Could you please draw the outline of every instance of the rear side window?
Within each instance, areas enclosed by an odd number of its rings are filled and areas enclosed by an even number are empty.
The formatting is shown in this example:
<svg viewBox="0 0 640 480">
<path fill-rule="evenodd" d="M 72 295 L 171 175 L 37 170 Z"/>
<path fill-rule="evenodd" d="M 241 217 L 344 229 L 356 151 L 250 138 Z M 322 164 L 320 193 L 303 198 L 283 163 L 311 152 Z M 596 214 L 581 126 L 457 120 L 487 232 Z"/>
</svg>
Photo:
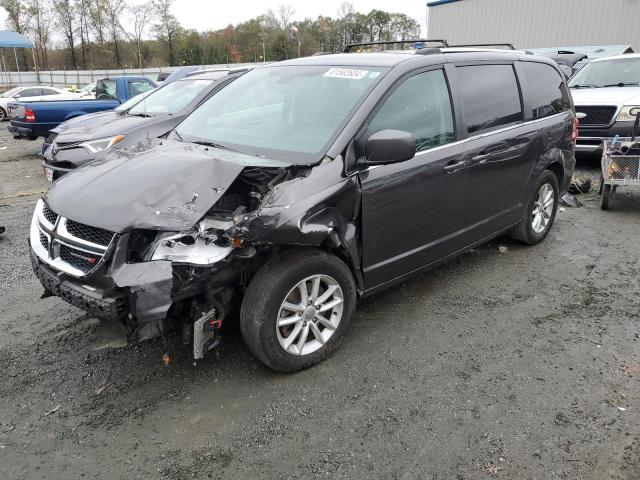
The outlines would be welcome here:
<svg viewBox="0 0 640 480">
<path fill-rule="evenodd" d="M 28 88 L 30 89 L 25 89 L 20 92 L 19 93 L 20 97 L 31 97 L 40 96 L 41 94 L 41 89 L 39 88 Z"/>
<path fill-rule="evenodd" d="M 471 136 L 520 122 L 523 118 L 519 89 L 512 65 L 478 65 L 457 67 L 457 71 L 463 102 L 468 132 Z"/>
<path fill-rule="evenodd" d="M 149 90 L 153 88 L 151 84 L 143 80 L 139 81 L 130 81 L 129 83 L 131 94 L 131 96 L 136 96 Z"/>
<path fill-rule="evenodd" d="M 116 80 L 105 79 L 97 81 L 96 92 L 96 98 L 101 99 L 117 99 L 117 89 Z"/>
<path fill-rule="evenodd" d="M 372 134 L 385 129 L 403 130 L 412 134 L 415 138 L 417 152 L 454 141 L 454 126 L 449 92 L 445 78 L 442 70 L 435 70 L 415 75 L 404 82 L 391 94 L 369 124 L 368 133 Z"/>
<path fill-rule="evenodd" d="M 42 94 L 43 96 L 54 95 L 58 94 L 59 92 L 56 91 L 51 89 L 43 88 L 42 90 Z"/>
<path fill-rule="evenodd" d="M 542 63 L 526 62 L 521 62 L 521 66 L 526 79 L 527 93 L 527 103 L 531 109 L 531 114 L 533 119 L 542 118 L 571 109 L 571 105 L 567 88 L 559 74 L 553 67 Z"/>
</svg>

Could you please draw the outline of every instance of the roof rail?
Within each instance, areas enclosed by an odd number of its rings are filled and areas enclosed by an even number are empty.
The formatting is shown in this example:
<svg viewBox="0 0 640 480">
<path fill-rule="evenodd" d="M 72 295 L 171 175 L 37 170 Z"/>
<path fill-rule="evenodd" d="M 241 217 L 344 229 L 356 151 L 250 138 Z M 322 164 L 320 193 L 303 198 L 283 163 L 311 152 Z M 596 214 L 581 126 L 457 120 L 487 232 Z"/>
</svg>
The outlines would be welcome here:
<svg viewBox="0 0 640 480">
<path fill-rule="evenodd" d="M 354 49 L 359 47 L 363 47 L 379 45 L 387 45 L 410 44 L 423 44 L 428 43 L 439 43 L 441 47 L 447 47 L 449 46 L 446 40 L 436 39 L 412 39 L 410 40 L 388 41 L 365 42 L 350 44 L 345 47 L 342 53 L 348 53 Z"/>
<path fill-rule="evenodd" d="M 448 47 L 455 48 L 460 48 L 489 47 L 503 47 L 512 50 L 516 50 L 512 43 L 478 43 L 476 44 L 464 44 L 448 45 Z"/>
</svg>

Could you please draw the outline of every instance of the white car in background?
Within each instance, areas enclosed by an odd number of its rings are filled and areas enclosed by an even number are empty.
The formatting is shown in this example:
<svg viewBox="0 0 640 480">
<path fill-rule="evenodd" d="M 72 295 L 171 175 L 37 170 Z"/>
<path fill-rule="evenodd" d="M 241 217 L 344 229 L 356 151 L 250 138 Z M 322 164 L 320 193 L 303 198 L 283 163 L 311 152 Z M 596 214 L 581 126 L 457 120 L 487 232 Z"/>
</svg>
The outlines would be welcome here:
<svg viewBox="0 0 640 480">
<path fill-rule="evenodd" d="M 65 91 L 78 94 L 82 98 L 95 98 L 97 82 L 93 82 L 84 86 L 80 89 L 74 91 L 70 88 L 65 88 Z"/>
<path fill-rule="evenodd" d="M 78 98 L 80 94 L 70 92 L 60 88 L 45 86 L 24 86 L 14 88 L 0 95 L 0 121 L 8 119 L 8 104 L 13 102 L 20 101 L 60 100 Z"/>
<path fill-rule="evenodd" d="M 624 137 L 631 137 L 635 117 L 634 113 L 640 108 L 640 54 L 625 54 L 591 61 L 572 77 L 568 84 L 574 101 L 576 111 L 585 114 L 584 118 L 580 119 L 579 132 L 576 148 L 576 152 L 601 154 L 603 141 L 617 136 Z"/>
</svg>

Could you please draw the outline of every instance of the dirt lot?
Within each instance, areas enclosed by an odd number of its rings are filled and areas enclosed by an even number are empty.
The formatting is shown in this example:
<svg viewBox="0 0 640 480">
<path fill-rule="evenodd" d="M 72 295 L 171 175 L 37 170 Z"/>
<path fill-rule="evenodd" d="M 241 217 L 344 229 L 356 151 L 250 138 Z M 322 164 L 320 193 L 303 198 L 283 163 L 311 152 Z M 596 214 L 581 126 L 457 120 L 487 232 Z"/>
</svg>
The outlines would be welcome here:
<svg viewBox="0 0 640 480">
<path fill-rule="evenodd" d="M 341 350 L 324 364 L 295 375 L 281 375 L 265 369 L 251 357 L 235 331 L 218 350 L 196 365 L 176 339 L 170 339 L 171 363 L 165 367 L 159 341 L 117 349 L 106 347 L 105 330 L 97 321 L 56 298 L 39 299 L 42 289 L 30 271 L 26 241 L 28 224 L 37 195 L 17 196 L 44 188 L 44 179 L 36 156 L 39 143 L 15 142 L 0 132 L 0 182 L 0 224 L 8 228 L 0 238 L 0 479 L 60 479 L 83 478 L 126 479 L 258 478 L 437 479 L 640 479 L 640 382 L 639 262 L 640 194 L 623 191 L 614 201 L 612 212 L 599 210 L 597 196 L 583 196 L 584 208 L 562 210 L 547 241 L 529 249 L 502 238 L 433 271 L 362 302 Z"/>
</svg>

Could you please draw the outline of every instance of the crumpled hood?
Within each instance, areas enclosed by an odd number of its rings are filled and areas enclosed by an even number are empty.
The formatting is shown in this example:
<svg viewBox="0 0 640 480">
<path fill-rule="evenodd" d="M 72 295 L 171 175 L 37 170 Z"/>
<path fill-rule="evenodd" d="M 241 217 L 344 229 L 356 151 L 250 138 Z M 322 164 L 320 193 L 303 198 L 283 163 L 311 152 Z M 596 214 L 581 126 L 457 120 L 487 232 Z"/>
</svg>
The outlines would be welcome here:
<svg viewBox="0 0 640 480">
<path fill-rule="evenodd" d="M 114 152 L 105 158 L 92 162 L 57 180 L 45 195 L 45 200 L 53 211 L 74 221 L 120 233 L 136 228 L 169 231 L 179 231 L 190 229 L 210 209 L 246 166 L 261 166 L 282 167 L 288 165 L 259 157 L 186 143 L 163 140 L 152 140 L 152 147 L 139 154 L 129 149 Z"/>
<path fill-rule="evenodd" d="M 593 88 L 571 89 L 572 98 L 576 105 L 616 105 L 620 106 L 627 105 L 640 105 L 640 87 L 608 87 L 604 88 Z"/>
<path fill-rule="evenodd" d="M 119 118 L 118 113 L 112 110 L 108 111 L 104 111 L 87 114 L 76 117 L 66 121 L 57 126 L 56 128 L 51 130 L 51 132 L 58 134 L 72 128 L 90 128 L 95 125 L 110 121 L 112 119 Z"/>
</svg>

